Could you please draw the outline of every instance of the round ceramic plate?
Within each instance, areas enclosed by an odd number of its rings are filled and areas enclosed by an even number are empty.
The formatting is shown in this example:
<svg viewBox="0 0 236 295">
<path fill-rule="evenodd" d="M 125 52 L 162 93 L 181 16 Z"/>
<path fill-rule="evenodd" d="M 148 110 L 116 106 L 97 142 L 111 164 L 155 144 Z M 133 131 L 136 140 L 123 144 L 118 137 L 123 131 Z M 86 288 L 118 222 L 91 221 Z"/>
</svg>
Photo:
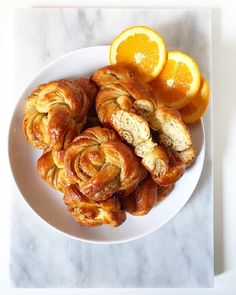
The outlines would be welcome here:
<svg viewBox="0 0 236 295">
<path fill-rule="evenodd" d="M 183 177 L 177 182 L 173 191 L 166 199 L 157 206 L 146 216 L 136 217 L 127 214 L 127 219 L 120 227 L 113 228 L 106 225 L 92 228 L 82 227 L 74 221 L 63 202 L 63 195 L 52 188 L 38 176 L 36 166 L 37 160 L 43 151 L 38 150 L 27 144 L 22 131 L 22 120 L 24 109 L 25 99 L 39 84 L 54 80 L 60 79 L 77 78 L 83 76 L 88 76 L 96 70 L 108 64 L 109 64 L 109 46 L 99 46 L 80 49 L 65 55 L 51 63 L 38 72 L 37 74 L 27 86 L 20 98 L 13 115 L 9 133 L 9 155 L 12 171 L 17 185 L 22 195 L 28 204 L 39 217 L 54 228 L 67 235 L 74 238 L 90 242 L 101 243 L 115 243 L 124 242 L 139 238 L 148 234 L 158 229 L 166 223 L 177 214 L 190 198 L 198 182 L 203 166 L 205 150 L 204 137 L 204 130 L 202 122 L 200 121 L 191 127 L 191 131 L 194 144 L 197 150 L 197 158 L 193 165 L 187 169 Z"/>
</svg>

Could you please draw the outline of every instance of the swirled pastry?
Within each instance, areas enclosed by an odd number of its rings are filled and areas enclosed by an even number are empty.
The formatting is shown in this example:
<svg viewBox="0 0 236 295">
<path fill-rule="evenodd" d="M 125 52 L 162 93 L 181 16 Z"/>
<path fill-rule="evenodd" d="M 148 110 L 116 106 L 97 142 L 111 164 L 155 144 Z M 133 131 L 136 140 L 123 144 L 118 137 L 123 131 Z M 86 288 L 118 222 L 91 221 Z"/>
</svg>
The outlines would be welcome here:
<svg viewBox="0 0 236 295">
<path fill-rule="evenodd" d="M 123 195 L 120 199 L 122 204 L 122 208 L 126 211 L 133 215 L 137 216 L 146 215 L 154 206 L 165 198 L 170 193 L 173 188 L 173 185 L 163 186 L 158 185 L 152 178 L 153 177 L 149 176 L 147 178 L 142 181 L 134 192 L 128 196 L 124 198 Z"/>
<path fill-rule="evenodd" d="M 86 226 L 98 226 L 103 224 L 107 224 L 111 226 L 116 227 L 120 225 L 125 221 L 126 217 L 125 211 L 121 209 L 120 203 L 117 197 L 114 196 L 104 201 L 99 202 L 95 202 L 89 198 L 83 195 L 78 188 L 78 185 L 71 185 L 66 188 L 64 196 L 64 201 L 67 206 L 68 210 L 72 213 L 73 218 L 80 224 Z"/>
<path fill-rule="evenodd" d="M 152 209 L 156 202 L 157 196 L 157 185 L 155 181 L 149 176 L 149 177 L 142 181 L 134 192 L 128 196 L 124 198 L 123 195 L 121 198 L 122 208 L 126 211 L 133 215 L 145 215 Z"/>
<path fill-rule="evenodd" d="M 68 175 L 74 183 L 77 183 L 82 194 L 94 201 L 102 201 L 107 199 L 117 192 L 122 192 L 126 195 L 135 189 L 144 173 L 139 160 L 128 146 L 121 142 L 116 133 L 110 129 L 98 127 L 93 127 L 86 130 L 76 137 L 70 147 L 66 150 L 64 158 L 64 164 Z"/>
<path fill-rule="evenodd" d="M 72 183 L 72 182 L 67 176 L 67 174 L 64 168 L 64 155 L 65 151 L 60 151 L 58 152 L 53 150 L 51 151 L 45 151 L 42 156 L 38 159 L 37 165 L 37 169 L 40 176 L 51 186 L 57 190 L 63 192 L 65 191 L 65 187 Z"/>
<path fill-rule="evenodd" d="M 185 168 L 185 163 L 189 164 L 194 157 L 194 150 L 192 147 L 192 141 L 190 133 L 187 127 L 179 117 L 172 115 L 172 110 L 159 105 L 153 93 L 150 85 L 144 82 L 135 74 L 125 67 L 118 65 L 113 65 L 101 69 L 95 72 L 92 79 L 100 88 L 96 98 L 96 108 L 98 116 L 102 123 L 108 126 L 112 126 L 125 140 L 135 148 L 135 153 L 142 158 L 142 163 L 151 174 L 154 180 L 161 185 L 167 185 L 175 182 L 183 175 Z M 169 160 L 164 150 L 153 141 L 150 131 L 149 125 L 161 135 L 161 143 L 171 149 L 176 156 L 181 159 L 183 163 L 178 163 L 176 167 L 169 165 Z M 177 150 L 177 144 L 173 144 L 179 138 L 181 142 L 181 148 Z M 160 113 L 166 115 L 161 117 L 164 120 L 160 120 Z M 181 157 L 181 152 L 185 152 L 185 157 Z M 165 137 L 172 140 L 163 140 Z M 186 152 L 190 151 L 190 156 Z"/>
<path fill-rule="evenodd" d="M 50 82 L 39 86 L 26 100 L 26 109 L 23 121 L 23 128 L 27 141 L 35 147 L 42 149 L 52 149 L 59 151 L 65 148 L 73 139 L 78 134 L 85 122 L 87 113 L 96 93 L 96 87 L 87 79 L 83 78 L 75 81 L 63 80 Z"/>
</svg>

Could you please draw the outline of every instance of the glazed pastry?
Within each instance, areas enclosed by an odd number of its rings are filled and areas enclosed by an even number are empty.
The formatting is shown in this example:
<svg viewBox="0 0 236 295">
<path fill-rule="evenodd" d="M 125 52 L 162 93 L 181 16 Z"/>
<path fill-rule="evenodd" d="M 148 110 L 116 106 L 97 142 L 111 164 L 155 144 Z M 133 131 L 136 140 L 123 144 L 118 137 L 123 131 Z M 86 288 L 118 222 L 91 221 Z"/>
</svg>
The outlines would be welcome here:
<svg viewBox="0 0 236 295">
<path fill-rule="evenodd" d="M 135 112 L 140 115 L 148 121 L 151 128 L 161 134 L 163 139 L 162 143 L 169 148 L 171 147 L 173 152 L 186 164 L 190 164 L 195 159 L 195 150 L 192 143 L 191 135 L 187 126 L 181 119 L 180 113 L 176 110 L 168 107 L 164 107 L 158 100 L 154 93 L 151 86 L 142 80 L 137 74 L 133 72 L 127 67 L 116 65 L 108 66 L 96 71 L 92 77 L 93 81 L 101 88 L 96 99 L 96 107 L 99 118 L 104 124 L 110 124 L 114 119 L 114 113 L 121 109 L 132 113 Z"/>
<path fill-rule="evenodd" d="M 74 183 L 77 183 L 82 194 L 94 201 L 102 201 L 107 199 L 113 195 L 114 193 L 121 192 L 126 195 L 133 191 L 137 186 L 141 178 L 144 173 L 139 160 L 134 154 L 131 149 L 122 142 L 114 131 L 108 128 L 94 127 L 86 130 L 76 137 L 70 147 L 66 150 L 64 158 L 64 164 L 68 175 Z"/>
<path fill-rule="evenodd" d="M 23 121 L 23 128 L 25 136 L 28 142 L 37 148 L 44 149 L 53 149 L 57 151 L 65 149 L 68 145 L 80 131 L 84 124 L 86 119 L 87 113 L 96 93 L 96 89 L 92 82 L 87 79 L 83 78 L 75 81 L 63 80 L 50 82 L 39 86 L 26 100 L 26 109 Z"/>
<path fill-rule="evenodd" d="M 125 67 L 118 65 L 113 65 L 101 69 L 95 72 L 92 79 L 100 88 L 96 98 L 96 108 L 98 116 L 102 123 L 108 126 L 112 126 L 119 134 L 123 138 L 134 147 L 136 155 L 142 158 L 142 162 L 146 169 L 151 173 L 154 180 L 161 185 L 167 185 L 175 182 L 183 175 L 185 168 L 185 164 L 189 164 L 195 158 L 195 151 L 192 145 L 192 141 L 190 133 L 187 127 L 173 109 L 167 108 L 160 105 L 154 95 L 151 86 L 143 81 L 135 74 Z M 171 149 L 175 156 L 181 160 L 181 163 L 176 161 L 177 166 L 169 165 L 169 160 L 163 148 L 159 146 L 152 138 L 149 126 L 159 133 L 161 140 L 161 144 Z M 179 145 L 176 141 L 180 141 Z"/>
<path fill-rule="evenodd" d="M 157 204 L 164 200 L 172 191 L 174 187 L 174 185 L 164 186 L 162 186 L 158 185 L 157 191 L 158 190 L 157 194 L 157 198 L 156 203 Z"/>
<path fill-rule="evenodd" d="M 95 99 L 97 92 L 97 88 L 93 82 L 90 79 L 86 78 L 80 78 L 72 81 L 75 83 L 83 89 L 89 100 L 90 104 L 90 110 L 91 108 L 94 104 Z"/>
<path fill-rule="evenodd" d="M 99 202 L 95 202 L 81 193 L 78 188 L 78 185 L 72 185 L 67 187 L 64 196 L 64 201 L 68 209 L 71 213 L 73 217 L 80 225 L 89 226 L 98 226 L 103 224 L 107 224 L 111 226 L 116 227 L 120 225 L 125 221 L 126 217 L 125 211 L 121 209 L 120 203 L 117 197 L 114 196 L 104 201 Z"/>
<path fill-rule="evenodd" d="M 128 196 L 124 198 L 123 195 L 120 199 L 122 204 L 122 208 L 126 211 L 133 215 L 138 216 L 146 215 L 154 206 L 168 196 L 168 194 L 172 191 L 173 187 L 173 185 L 165 186 L 161 186 L 156 183 L 152 178 L 153 177 L 149 176 L 147 178 L 142 181 L 134 192 Z"/>
<path fill-rule="evenodd" d="M 72 183 L 73 183 L 67 176 L 66 172 L 64 168 L 64 151 L 58 151 L 60 152 L 55 151 L 51 150 L 53 151 L 45 151 L 41 157 L 39 159 L 37 163 L 37 169 L 40 176 L 51 186 L 57 190 L 63 192 L 65 191 L 65 187 Z"/>
<path fill-rule="evenodd" d="M 145 215 L 152 209 L 156 202 L 157 196 L 157 183 L 153 180 L 151 176 L 149 176 L 149 177 L 142 181 L 134 192 L 128 196 L 124 198 L 123 195 L 121 198 L 122 208 L 126 211 L 133 215 Z"/>
</svg>

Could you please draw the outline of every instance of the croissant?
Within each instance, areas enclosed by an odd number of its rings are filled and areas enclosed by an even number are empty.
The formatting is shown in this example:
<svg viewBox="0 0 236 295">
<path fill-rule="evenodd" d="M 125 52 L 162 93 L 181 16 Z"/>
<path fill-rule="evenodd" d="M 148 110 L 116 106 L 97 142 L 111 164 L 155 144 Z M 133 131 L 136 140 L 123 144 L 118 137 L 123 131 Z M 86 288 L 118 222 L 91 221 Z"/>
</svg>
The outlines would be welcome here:
<svg viewBox="0 0 236 295">
<path fill-rule="evenodd" d="M 100 88 L 96 98 L 96 108 L 98 116 L 102 123 L 108 126 L 112 126 L 119 134 L 124 139 L 135 148 L 135 154 L 142 158 L 142 163 L 151 174 L 154 180 L 161 185 L 167 185 L 175 182 L 183 175 L 185 168 L 185 158 L 188 158 L 188 163 L 191 162 L 189 157 L 181 157 L 181 152 L 185 152 L 191 148 L 193 152 L 191 135 L 187 127 L 178 116 L 172 115 L 173 110 L 159 106 L 150 85 L 144 82 L 135 74 L 125 67 L 118 65 L 112 66 L 108 66 L 97 71 L 93 74 L 92 79 Z M 161 143 L 169 148 L 173 148 L 173 153 L 177 152 L 176 156 L 182 160 L 182 163 L 178 162 L 177 166 L 169 165 L 169 160 L 163 148 L 155 143 L 151 135 L 149 125 L 160 133 Z M 159 117 L 160 112 L 165 113 L 167 117 L 163 116 L 161 121 Z M 172 145 L 177 142 L 179 137 L 181 140 L 181 144 Z M 173 140 L 163 140 L 165 138 Z M 180 148 L 175 151 L 175 147 Z M 195 157 L 191 154 L 191 158 Z"/>
<path fill-rule="evenodd" d="M 103 224 L 107 224 L 111 226 L 116 227 L 120 225 L 125 221 L 126 217 L 125 211 L 121 209 L 120 203 L 117 197 L 114 196 L 104 201 L 99 202 L 95 202 L 89 198 L 83 195 L 78 188 L 78 185 L 71 185 L 66 188 L 64 196 L 64 201 L 67 206 L 68 210 L 72 213 L 73 218 L 80 224 L 86 226 L 98 226 Z"/>
<path fill-rule="evenodd" d="M 123 209 L 133 215 L 138 216 L 146 215 L 155 205 L 161 201 L 170 193 L 173 188 L 173 185 L 163 186 L 158 185 L 152 178 L 153 177 L 149 176 L 147 178 L 142 181 L 134 192 L 128 196 L 124 198 L 123 196 L 120 198 L 122 206 Z"/>
<path fill-rule="evenodd" d="M 96 88 L 92 82 L 84 78 L 75 81 L 63 80 L 51 82 L 39 86 L 26 100 L 26 109 L 23 121 L 23 128 L 25 136 L 28 142 L 37 148 L 44 149 L 53 149 L 59 151 L 65 148 L 78 134 L 85 122 L 87 113 L 90 106 L 93 101 L 96 94 Z"/>
<path fill-rule="evenodd" d="M 97 127 L 87 129 L 78 136 L 74 140 L 70 147 L 65 151 L 64 160 L 64 164 L 68 177 L 75 183 L 77 183 L 82 194 L 94 201 L 103 201 L 107 199 L 117 192 L 122 192 L 126 195 L 133 191 L 139 183 L 141 178 L 145 172 L 140 163 L 139 159 L 137 158 L 129 147 L 122 143 L 117 135 L 112 129 Z"/>
</svg>

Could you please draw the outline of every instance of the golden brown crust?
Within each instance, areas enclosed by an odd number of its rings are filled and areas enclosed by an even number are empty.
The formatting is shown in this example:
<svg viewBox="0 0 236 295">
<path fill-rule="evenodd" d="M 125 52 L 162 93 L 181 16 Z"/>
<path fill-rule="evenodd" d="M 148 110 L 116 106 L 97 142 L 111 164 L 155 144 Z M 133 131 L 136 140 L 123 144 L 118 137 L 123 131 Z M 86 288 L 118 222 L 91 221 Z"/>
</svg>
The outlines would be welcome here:
<svg viewBox="0 0 236 295">
<path fill-rule="evenodd" d="M 26 110 L 23 121 L 23 128 L 27 141 L 35 147 L 42 149 L 53 149 L 58 151 L 67 147 L 68 145 L 81 129 L 84 124 L 88 110 L 90 106 L 90 101 L 82 87 L 79 84 L 79 79 L 76 83 L 68 80 L 60 80 L 51 82 L 41 85 L 27 98 L 26 105 Z M 81 84 L 86 85 L 86 91 L 94 97 L 93 86 L 88 91 L 90 81 L 86 84 L 84 80 Z"/>
<path fill-rule="evenodd" d="M 85 78 L 80 78 L 73 81 L 73 82 L 80 86 L 84 91 L 88 98 L 90 102 L 90 106 L 94 105 L 95 98 L 98 91 L 98 90 L 94 82 L 89 79 Z"/>
<path fill-rule="evenodd" d="M 152 139 L 149 126 L 147 120 L 142 116 L 136 114 L 136 102 L 148 102 L 144 106 L 154 112 L 156 104 L 151 91 L 151 87 L 145 83 L 136 75 L 126 68 L 118 65 L 115 66 L 109 66 L 96 71 L 92 77 L 93 81 L 100 87 L 100 89 L 96 98 L 96 109 L 99 118 L 104 125 L 111 126 L 116 130 L 123 139 L 134 147 L 136 155 L 142 158 L 142 162 L 146 169 L 154 175 L 161 175 L 167 172 L 168 168 L 168 158 L 162 155 L 164 152 L 160 153 L 156 143 Z"/>
<path fill-rule="evenodd" d="M 158 191 L 157 196 L 156 204 L 157 204 L 164 200 L 172 191 L 174 187 L 173 183 L 172 185 L 164 186 L 162 186 L 158 185 L 157 190 Z"/>
<path fill-rule="evenodd" d="M 131 78 L 135 77 L 135 74 L 125 67 L 121 65 L 110 65 L 112 66 L 107 66 L 102 68 L 98 70 L 92 75 L 91 79 L 100 87 L 106 87 L 106 86 L 114 83 L 120 80 L 126 79 L 127 78 Z"/>
<path fill-rule="evenodd" d="M 65 187 L 71 183 L 73 182 L 67 177 L 67 174 L 64 168 L 64 162 L 63 164 L 64 156 L 64 151 L 46 151 L 39 159 L 37 163 L 37 169 L 40 176 L 51 186 L 57 190 L 63 192 L 65 191 Z"/>
<path fill-rule="evenodd" d="M 137 189 L 133 193 L 126 197 L 121 197 L 122 207 L 123 209 L 133 215 L 142 216 L 140 215 L 145 215 L 152 209 L 156 202 L 157 196 L 157 184 L 153 181 L 152 177 L 149 176 L 149 177 L 142 181 L 139 185 Z"/>
<path fill-rule="evenodd" d="M 73 218 L 80 224 L 84 226 L 98 226 L 103 224 L 107 224 L 111 226 L 116 227 L 120 225 L 125 221 L 126 217 L 125 211 L 121 210 L 120 203 L 117 197 L 112 197 L 102 202 L 95 202 L 90 199 L 82 194 L 79 190 L 77 185 L 72 185 L 67 187 L 64 196 L 64 201 L 67 206 L 68 210 L 72 213 Z"/>
<path fill-rule="evenodd" d="M 93 74 L 92 79 L 100 88 L 96 98 L 96 108 L 98 116 L 101 122 L 107 126 L 111 126 L 111 116 L 113 112 L 121 109 L 127 111 L 131 112 L 135 112 L 135 107 L 134 102 L 138 100 L 147 101 L 149 106 L 153 111 L 156 106 L 156 101 L 154 97 L 152 89 L 150 85 L 142 81 L 138 75 L 127 68 L 123 66 L 117 65 L 110 65 L 112 66 L 107 66 L 98 70 Z"/>
<path fill-rule="evenodd" d="M 163 186 L 158 185 L 152 178 L 150 174 L 146 179 L 141 182 L 137 188 L 133 193 L 126 197 L 122 196 L 120 198 L 122 206 L 123 209 L 133 215 L 138 216 L 146 215 L 157 203 L 159 203 L 167 197 L 172 190 L 173 189 L 173 185 Z"/>
<path fill-rule="evenodd" d="M 162 134 L 172 136 L 166 127 L 166 123 L 167 119 L 171 121 L 170 126 L 174 121 L 179 127 L 177 131 L 182 132 L 182 137 L 190 143 L 187 144 L 192 144 L 191 136 L 187 127 L 181 120 L 178 112 L 173 109 L 169 109 L 167 113 L 165 107 L 158 105 L 157 101 L 153 93 L 150 85 L 142 81 L 139 77 L 123 66 L 117 65 L 113 65 L 101 69 L 95 72 L 91 79 L 100 87 L 96 100 L 96 108 L 98 116 L 102 123 L 108 126 L 112 126 L 124 140 L 133 146 L 136 154 L 142 158 L 142 163 L 145 167 L 152 175 L 153 179 L 160 185 L 168 185 L 177 181 L 183 175 L 186 166 L 180 163 L 174 165 L 170 163 L 165 151 L 154 142 L 151 135 L 149 125 Z M 166 115 L 169 118 L 157 121 L 162 114 Z M 173 147 L 167 144 L 164 140 L 161 143 L 169 148 Z M 173 135 L 172 141 L 176 139 Z M 180 155 L 175 155 L 180 159 Z M 159 124 L 157 129 L 157 123 Z"/>
<path fill-rule="evenodd" d="M 64 162 L 65 168 L 71 180 L 79 184 L 80 190 L 86 196 L 95 201 L 99 201 L 104 200 L 110 197 L 116 192 L 121 191 L 125 194 L 136 188 L 140 180 L 140 175 L 143 173 L 139 159 L 135 156 L 130 148 L 120 141 L 116 133 L 110 129 L 98 127 L 94 127 L 86 130 L 77 137 L 66 151 L 65 153 Z"/>
</svg>

